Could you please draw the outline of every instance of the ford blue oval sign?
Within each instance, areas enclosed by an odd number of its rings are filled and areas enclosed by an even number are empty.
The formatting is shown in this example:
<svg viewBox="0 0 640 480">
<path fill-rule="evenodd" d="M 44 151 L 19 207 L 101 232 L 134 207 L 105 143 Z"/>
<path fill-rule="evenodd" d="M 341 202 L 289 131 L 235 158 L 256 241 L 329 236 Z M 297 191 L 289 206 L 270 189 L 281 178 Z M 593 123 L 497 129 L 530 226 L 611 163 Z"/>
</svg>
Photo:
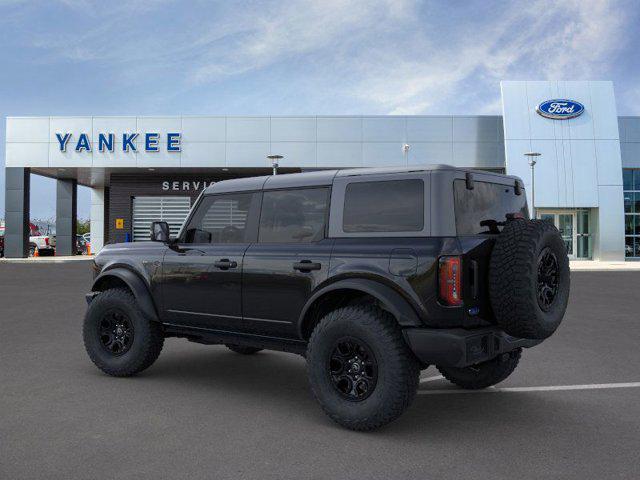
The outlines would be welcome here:
<svg viewBox="0 0 640 480">
<path fill-rule="evenodd" d="M 536 109 L 537 113 L 544 117 L 552 119 L 558 119 L 558 120 L 575 118 L 584 112 L 584 106 L 580 103 L 572 100 L 562 99 L 554 99 L 545 101 L 539 104 Z"/>
</svg>

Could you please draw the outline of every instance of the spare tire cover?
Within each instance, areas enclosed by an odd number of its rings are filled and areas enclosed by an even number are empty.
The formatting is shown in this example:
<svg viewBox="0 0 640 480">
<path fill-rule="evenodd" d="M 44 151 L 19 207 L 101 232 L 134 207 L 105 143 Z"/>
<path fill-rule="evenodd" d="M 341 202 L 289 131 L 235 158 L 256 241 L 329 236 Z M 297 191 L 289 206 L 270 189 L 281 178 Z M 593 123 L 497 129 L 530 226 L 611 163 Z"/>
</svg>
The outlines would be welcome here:
<svg viewBox="0 0 640 480">
<path fill-rule="evenodd" d="M 568 301 L 570 288 L 570 277 L 569 262 L 565 244 L 557 228 L 548 221 L 518 219 L 508 221 L 496 241 L 490 260 L 489 282 L 490 301 L 498 324 L 511 336 L 530 339 L 546 339 L 559 327 L 565 313 Z"/>
</svg>

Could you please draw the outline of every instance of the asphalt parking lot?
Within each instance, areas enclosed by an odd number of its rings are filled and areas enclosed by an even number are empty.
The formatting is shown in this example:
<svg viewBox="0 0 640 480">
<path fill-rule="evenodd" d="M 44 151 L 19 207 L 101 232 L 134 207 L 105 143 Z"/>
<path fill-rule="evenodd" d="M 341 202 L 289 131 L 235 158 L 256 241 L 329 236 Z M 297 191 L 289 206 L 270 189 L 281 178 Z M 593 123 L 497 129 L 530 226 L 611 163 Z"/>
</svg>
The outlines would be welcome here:
<svg viewBox="0 0 640 480">
<path fill-rule="evenodd" d="M 460 395 L 430 368 L 422 373 L 426 380 L 412 407 L 400 420 L 377 432 L 365 434 L 345 430 L 332 423 L 314 402 L 307 384 L 303 358 L 288 354 L 268 352 L 243 357 L 220 346 L 204 346 L 169 338 L 157 363 L 136 378 L 116 379 L 101 374 L 87 359 L 82 345 L 81 322 L 85 307 L 83 295 L 90 283 L 89 262 L 65 264 L 0 264 L 0 479 L 62 478 L 234 478 L 284 479 L 521 478 L 639 478 L 640 387 L 504 391 Z M 640 382 L 640 294 L 640 272 L 573 272 L 571 304 L 559 333 L 535 349 L 525 351 L 519 369 L 499 387 L 540 387 Z M 428 394 L 449 388 L 452 393 Z"/>
</svg>

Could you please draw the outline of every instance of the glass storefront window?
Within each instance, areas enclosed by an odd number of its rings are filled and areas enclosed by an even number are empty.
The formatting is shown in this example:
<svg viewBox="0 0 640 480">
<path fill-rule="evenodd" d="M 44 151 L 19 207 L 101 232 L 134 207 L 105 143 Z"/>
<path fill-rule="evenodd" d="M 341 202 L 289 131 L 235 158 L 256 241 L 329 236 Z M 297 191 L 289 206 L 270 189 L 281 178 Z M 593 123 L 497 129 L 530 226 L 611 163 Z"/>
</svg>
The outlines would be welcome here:
<svg viewBox="0 0 640 480">
<path fill-rule="evenodd" d="M 624 192 L 624 205 L 625 213 L 633 213 L 633 207 L 634 193 L 632 192 Z"/>
<path fill-rule="evenodd" d="M 629 169 L 624 169 L 623 172 L 623 187 L 625 191 L 629 190 L 633 190 L 633 170 Z"/>
<path fill-rule="evenodd" d="M 541 219 L 548 222 L 552 224 L 554 224 L 554 220 L 555 216 L 552 214 L 550 214 L 544 213 L 540 215 L 540 219 Z"/>
<path fill-rule="evenodd" d="M 558 221 L 559 223 L 558 228 L 565 243 L 567 250 L 568 255 L 574 255 L 573 246 L 573 214 L 558 214 Z"/>
<path fill-rule="evenodd" d="M 591 230 L 590 210 L 586 209 L 579 209 L 573 210 L 566 209 L 562 210 L 537 210 L 537 217 L 554 225 L 557 227 L 567 248 L 567 253 L 571 259 L 591 259 L 592 255 L 593 243 Z"/>
<path fill-rule="evenodd" d="M 591 257 L 591 236 L 579 236 L 578 241 L 577 258 L 590 259 Z"/>
<path fill-rule="evenodd" d="M 623 169 L 625 224 L 625 257 L 631 259 L 640 259 L 640 169 Z"/>
<path fill-rule="evenodd" d="M 625 235 L 634 235 L 634 229 L 635 231 L 634 222 L 634 215 L 625 215 Z"/>
<path fill-rule="evenodd" d="M 580 258 L 588 259 L 592 257 L 592 237 L 590 231 L 590 215 L 588 210 L 577 210 L 577 257 Z"/>
</svg>

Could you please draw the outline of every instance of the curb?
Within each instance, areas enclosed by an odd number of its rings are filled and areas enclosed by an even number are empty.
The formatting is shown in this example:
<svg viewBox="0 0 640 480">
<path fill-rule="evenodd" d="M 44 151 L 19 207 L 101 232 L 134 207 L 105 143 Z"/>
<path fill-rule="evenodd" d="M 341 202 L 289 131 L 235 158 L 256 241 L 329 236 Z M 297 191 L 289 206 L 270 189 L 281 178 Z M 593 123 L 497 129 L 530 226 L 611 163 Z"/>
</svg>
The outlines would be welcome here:
<svg viewBox="0 0 640 480">
<path fill-rule="evenodd" d="M 78 256 L 78 258 L 68 257 L 57 257 L 17 258 L 0 258 L 0 264 L 51 264 L 70 263 L 87 261 L 91 261 L 95 257 L 89 256 Z"/>
<path fill-rule="evenodd" d="M 640 271 L 640 262 L 615 262 L 611 263 L 607 262 L 570 262 L 570 269 L 575 272 L 584 271 Z"/>
</svg>

